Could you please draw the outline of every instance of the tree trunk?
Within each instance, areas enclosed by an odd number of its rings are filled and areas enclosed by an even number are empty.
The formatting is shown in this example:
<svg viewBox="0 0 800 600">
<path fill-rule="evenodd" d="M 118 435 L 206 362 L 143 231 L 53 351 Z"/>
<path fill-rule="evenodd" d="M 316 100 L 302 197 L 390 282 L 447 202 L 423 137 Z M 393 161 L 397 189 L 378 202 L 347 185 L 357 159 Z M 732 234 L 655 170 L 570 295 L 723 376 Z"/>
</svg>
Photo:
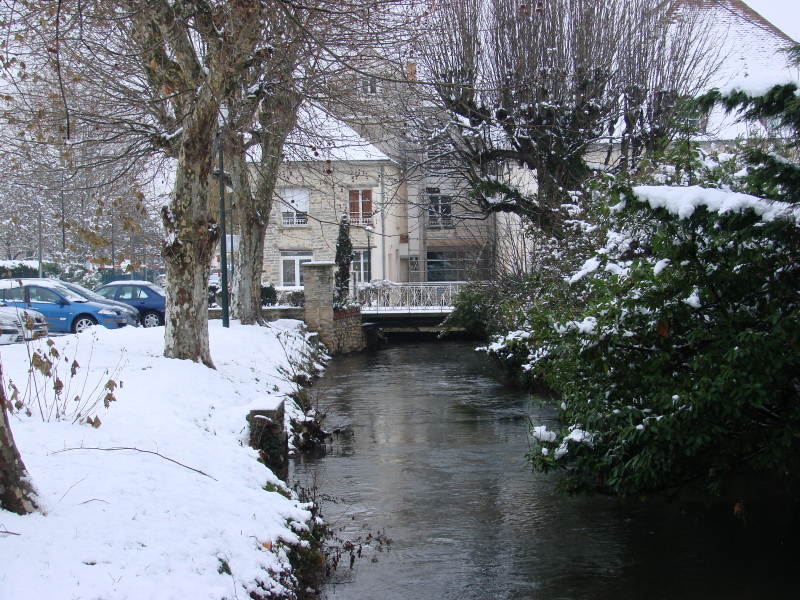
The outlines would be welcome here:
<svg viewBox="0 0 800 600">
<path fill-rule="evenodd" d="M 2 415 L 0 422 L 0 508 L 22 515 L 31 513 L 40 510 L 36 496 L 36 492 L 29 478 L 21 457 L 15 444 L 9 423 L 6 409 L 7 401 L 2 375 L 2 370 L 0 366 L 0 411 Z"/>
<path fill-rule="evenodd" d="M 161 209 L 166 235 L 163 251 L 167 277 L 167 312 L 164 355 L 169 358 L 188 359 L 214 368 L 209 349 L 207 292 L 209 266 L 219 234 L 216 222 L 208 207 L 208 184 L 213 161 L 213 141 L 219 104 L 209 93 L 198 96 L 196 107 L 184 126 L 174 187 L 169 205 Z"/>
<path fill-rule="evenodd" d="M 299 97 L 291 92 L 276 94 L 265 102 L 259 116 L 261 151 L 261 159 L 255 173 L 255 190 L 251 187 L 244 146 L 240 144 L 235 155 L 233 170 L 234 187 L 237 204 L 240 210 L 241 231 L 238 267 L 234 275 L 232 306 L 232 316 L 239 319 L 242 324 L 262 323 L 261 310 L 261 284 L 263 268 L 265 237 L 273 202 L 273 196 L 285 141 L 295 124 L 300 101 Z"/>
</svg>

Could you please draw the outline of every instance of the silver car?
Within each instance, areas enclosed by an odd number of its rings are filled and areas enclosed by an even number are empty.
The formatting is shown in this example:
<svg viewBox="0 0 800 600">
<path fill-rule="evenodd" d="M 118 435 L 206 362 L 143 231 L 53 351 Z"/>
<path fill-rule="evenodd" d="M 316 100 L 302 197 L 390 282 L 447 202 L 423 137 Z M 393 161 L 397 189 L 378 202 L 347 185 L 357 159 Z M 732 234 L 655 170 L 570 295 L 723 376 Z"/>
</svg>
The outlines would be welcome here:
<svg viewBox="0 0 800 600">
<path fill-rule="evenodd" d="M 44 315 L 35 310 L 27 309 L 20 310 L 0 302 L 0 344 L 6 344 L 35 339 L 47 335 L 49 327 Z"/>
</svg>

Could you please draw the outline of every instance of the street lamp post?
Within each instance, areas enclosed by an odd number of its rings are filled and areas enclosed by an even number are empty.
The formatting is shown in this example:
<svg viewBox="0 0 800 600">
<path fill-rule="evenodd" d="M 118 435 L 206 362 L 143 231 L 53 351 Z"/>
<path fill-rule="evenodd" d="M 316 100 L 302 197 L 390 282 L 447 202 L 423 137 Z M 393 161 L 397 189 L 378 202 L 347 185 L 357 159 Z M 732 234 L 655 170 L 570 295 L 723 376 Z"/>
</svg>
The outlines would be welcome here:
<svg viewBox="0 0 800 600">
<path fill-rule="evenodd" d="M 371 283 L 372 277 L 371 269 L 372 263 L 371 240 L 371 235 L 372 229 L 368 225 L 365 230 L 366 231 L 367 245 L 367 283 Z"/>
<path fill-rule="evenodd" d="M 64 172 L 62 166 L 61 177 L 61 187 L 60 191 L 61 211 L 61 223 L 62 245 L 62 258 L 65 253 L 66 248 L 65 227 L 65 211 L 64 188 Z"/>
<path fill-rule="evenodd" d="M 222 321 L 222 327 L 229 328 L 228 287 L 227 258 L 226 236 L 225 225 L 226 221 L 225 198 L 225 185 L 223 151 L 223 140 L 224 122 L 223 109 L 221 108 L 219 128 L 217 135 L 217 139 L 219 154 L 219 174 L 220 196 L 220 264 L 221 271 L 220 278 L 221 287 Z"/>
</svg>

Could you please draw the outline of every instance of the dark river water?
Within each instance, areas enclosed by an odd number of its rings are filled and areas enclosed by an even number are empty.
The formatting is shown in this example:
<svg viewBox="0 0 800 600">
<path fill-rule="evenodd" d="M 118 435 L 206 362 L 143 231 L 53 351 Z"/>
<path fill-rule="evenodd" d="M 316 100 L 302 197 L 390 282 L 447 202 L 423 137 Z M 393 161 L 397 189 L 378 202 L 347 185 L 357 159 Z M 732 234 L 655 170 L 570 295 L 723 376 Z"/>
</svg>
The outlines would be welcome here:
<svg viewBox="0 0 800 600">
<path fill-rule="evenodd" d="M 325 598 L 346 600 L 587 599 L 641 600 L 800 599 L 800 542 L 797 531 L 773 516 L 751 509 L 745 522 L 733 516 L 732 504 L 707 505 L 684 502 L 622 502 L 607 498 L 569 498 L 554 492 L 555 477 L 531 472 L 525 461 L 529 418 L 553 425 L 554 410 L 534 403 L 524 392 L 504 386 L 491 376 L 469 342 L 396 343 L 375 353 L 335 359 L 320 386 L 319 407 L 327 413 L 326 427 L 340 429 L 323 457 L 297 457 L 292 466 L 291 478 L 317 490 L 325 520 L 346 540 L 382 531 L 392 543 L 381 551 L 366 549 L 351 571 L 346 560 L 324 591 Z"/>
</svg>

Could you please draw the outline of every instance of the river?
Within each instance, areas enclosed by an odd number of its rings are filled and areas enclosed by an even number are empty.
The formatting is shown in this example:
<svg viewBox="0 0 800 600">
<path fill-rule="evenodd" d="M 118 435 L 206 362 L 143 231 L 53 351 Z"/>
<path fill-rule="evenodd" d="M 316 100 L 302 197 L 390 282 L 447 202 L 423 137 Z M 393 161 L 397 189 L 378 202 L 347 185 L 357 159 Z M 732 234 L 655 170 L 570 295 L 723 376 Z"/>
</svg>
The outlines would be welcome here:
<svg viewBox="0 0 800 600">
<path fill-rule="evenodd" d="M 554 492 L 555 476 L 532 473 L 524 458 L 528 446 L 527 425 L 530 419 L 553 425 L 555 412 L 545 404 L 537 406 L 522 391 L 504 386 L 492 376 L 470 342 L 395 343 L 377 352 L 334 359 L 318 389 L 319 407 L 327 413 L 326 427 L 338 430 L 324 456 L 299 456 L 292 462 L 291 478 L 317 490 L 325 519 L 346 540 L 381 531 L 392 541 L 387 550 L 366 549 L 351 571 L 346 560 L 322 593 L 331 600 L 463 600 L 512 599 L 715 600 L 800 598 L 800 551 L 796 531 L 767 515 L 751 510 L 745 522 L 733 516 L 733 506 L 655 502 L 622 502 L 605 497 L 569 498 Z"/>
</svg>

